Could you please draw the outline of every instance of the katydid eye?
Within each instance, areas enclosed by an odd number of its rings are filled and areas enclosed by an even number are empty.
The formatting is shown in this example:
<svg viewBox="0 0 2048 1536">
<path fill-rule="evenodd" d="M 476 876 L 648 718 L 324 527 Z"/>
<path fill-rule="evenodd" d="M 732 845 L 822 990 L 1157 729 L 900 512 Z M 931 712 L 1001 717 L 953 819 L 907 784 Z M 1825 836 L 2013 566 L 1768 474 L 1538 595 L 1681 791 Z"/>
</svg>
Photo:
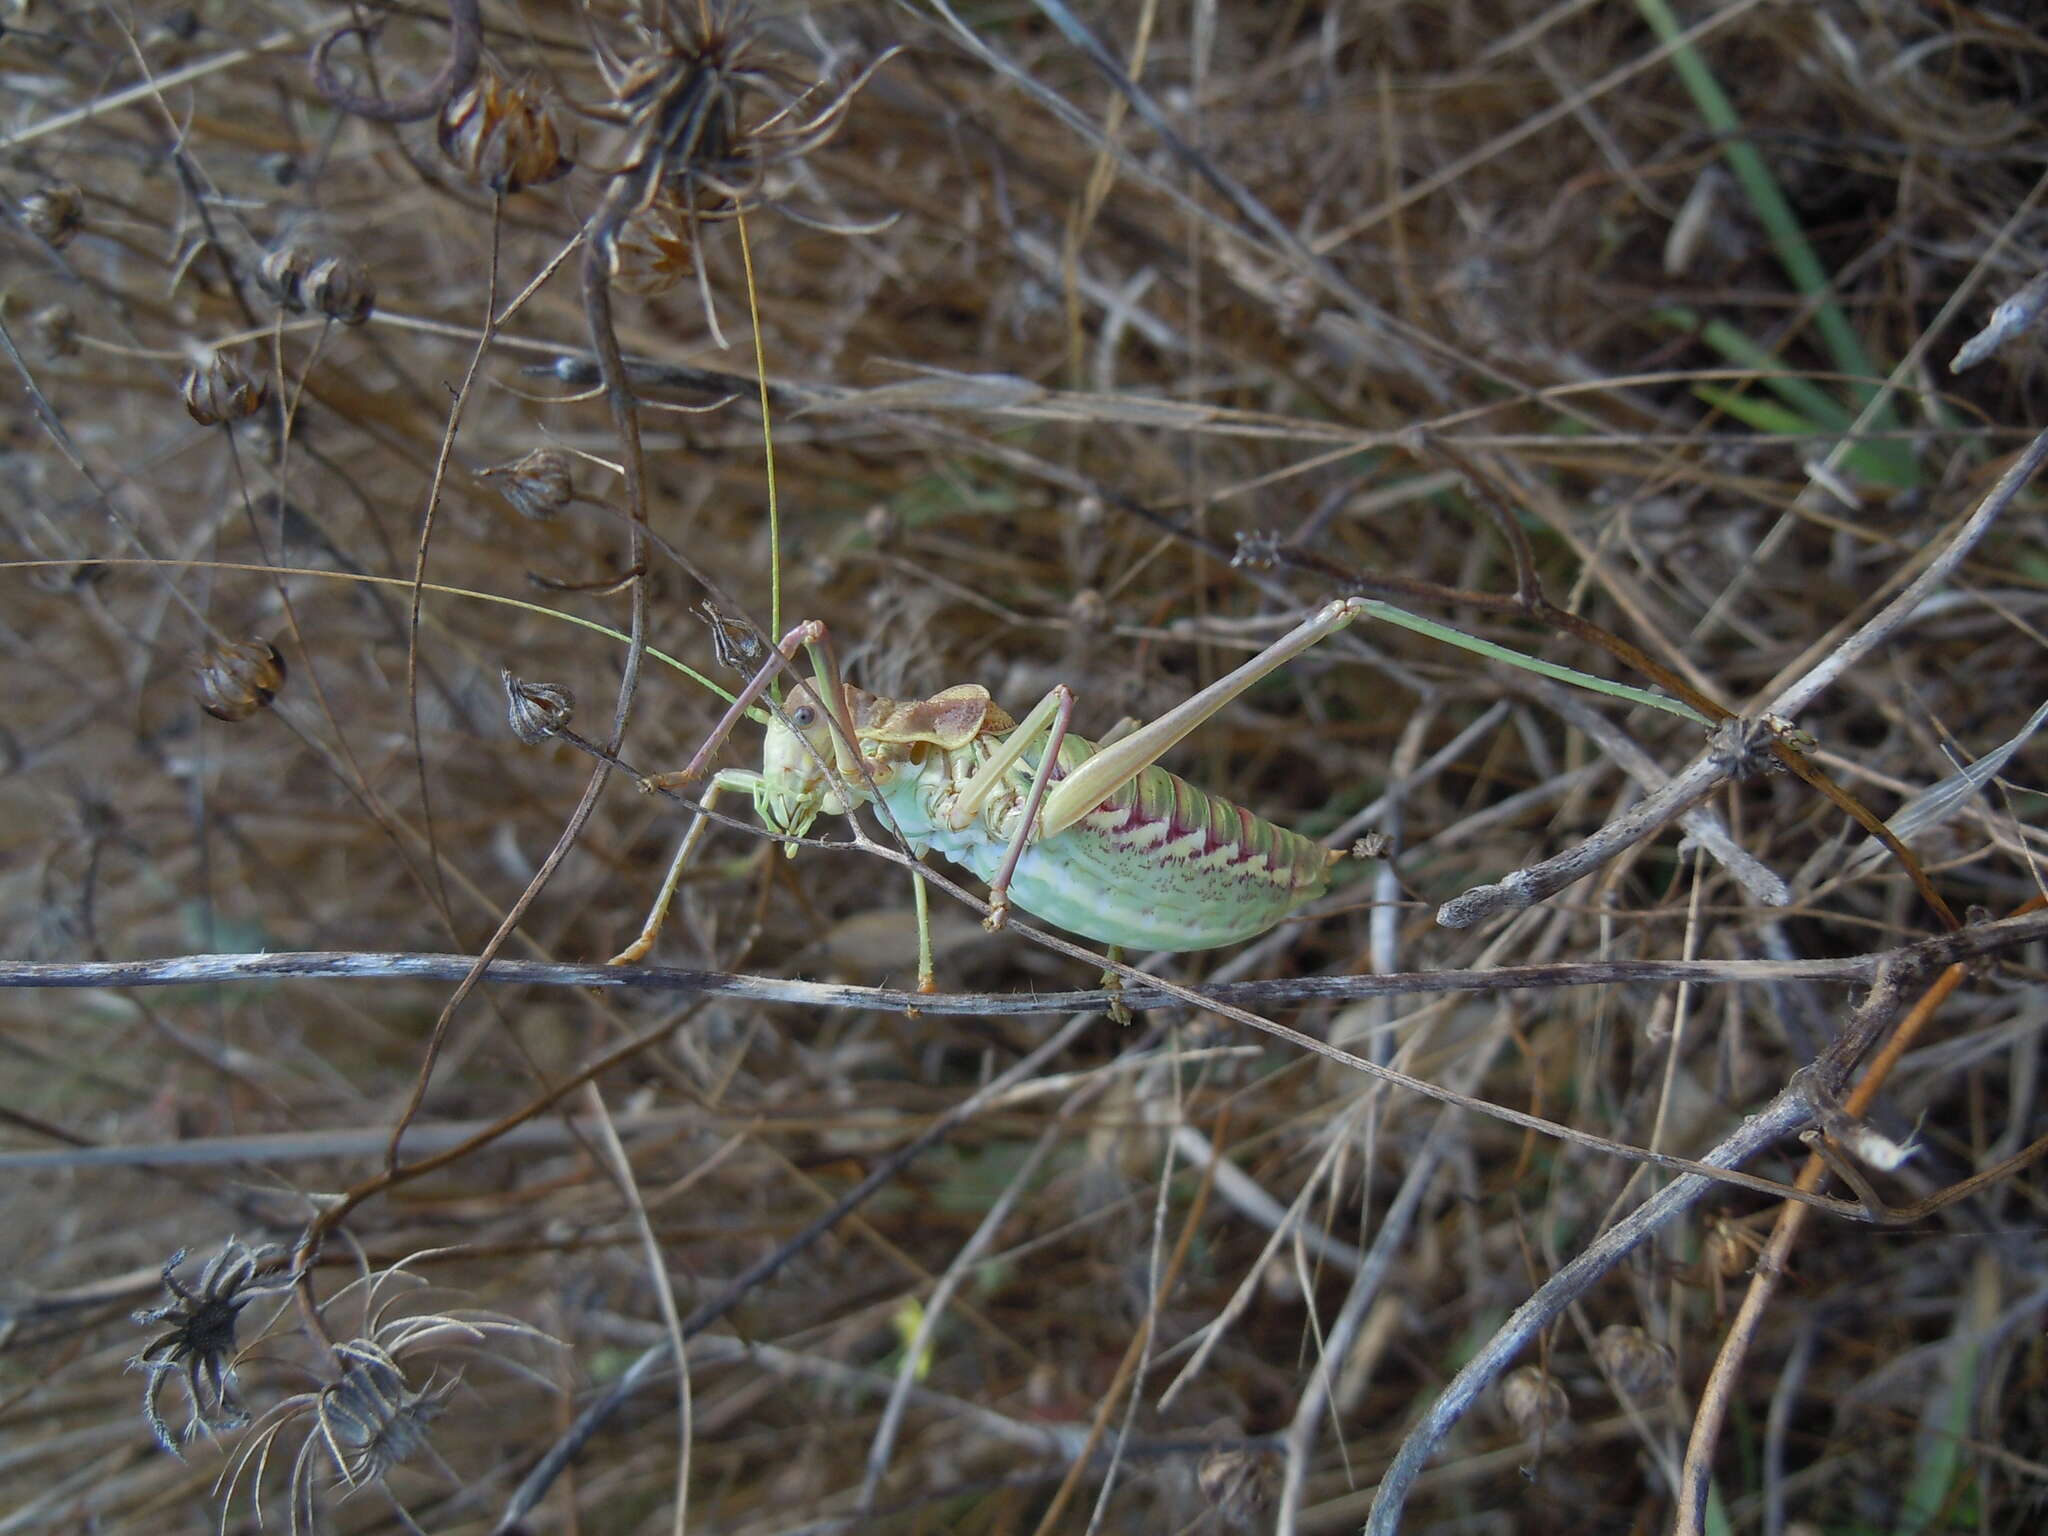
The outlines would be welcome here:
<svg viewBox="0 0 2048 1536">
<path fill-rule="evenodd" d="M 799 730 L 807 730 L 815 724 L 817 716 L 814 708 L 808 705 L 798 705 L 790 711 L 792 721 Z"/>
</svg>

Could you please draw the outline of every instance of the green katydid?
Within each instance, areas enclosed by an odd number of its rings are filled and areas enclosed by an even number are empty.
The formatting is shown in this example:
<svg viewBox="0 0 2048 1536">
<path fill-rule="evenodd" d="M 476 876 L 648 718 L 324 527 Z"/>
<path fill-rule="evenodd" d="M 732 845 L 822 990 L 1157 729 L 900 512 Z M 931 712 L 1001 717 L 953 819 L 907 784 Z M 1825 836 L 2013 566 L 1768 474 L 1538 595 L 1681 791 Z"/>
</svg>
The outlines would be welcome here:
<svg viewBox="0 0 2048 1536">
<path fill-rule="evenodd" d="M 1075 694 L 1057 685 L 1018 723 L 978 684 L 957 685 L 924 700 L 891 701 L 841 683 L 823 625 L 813 620 L 795 627 L 733 703 L 689 766 L 640 781 L 646 791 L 686 786 L 702 776 L 713 754 L 800 646 L 813 662 L 813 681 L 796 687 L 767 727 L 762 769 L 718 771 L 702 800 L 708 809 L 724 791 L 750 795 L 758 818 L 778 837 L 802 837 L 819 815 L 844 815 L 877 801 L 915 855 L 934 850 L 991 883 L 989 928 L 1000 927 L 1012 905 L 1074 933 L 1112 946 L 1184 952 L 1253 938 L 1328 889 L 1330 867 L 1342 856 L 1154 766 L 1158 758 L 1251 685 L 1376 606 L 1361 598 L 1334 601 L 1238 668 L 1148 724 L 1099 746 L 1068 732 Z M 707 818 L 700 814 L 683 841 L 640 935 L 612 963 L 636 963 L 648 953 Z M 919 879 L 920 991 L 934 990 L 924 883 Z"/>
</svg>

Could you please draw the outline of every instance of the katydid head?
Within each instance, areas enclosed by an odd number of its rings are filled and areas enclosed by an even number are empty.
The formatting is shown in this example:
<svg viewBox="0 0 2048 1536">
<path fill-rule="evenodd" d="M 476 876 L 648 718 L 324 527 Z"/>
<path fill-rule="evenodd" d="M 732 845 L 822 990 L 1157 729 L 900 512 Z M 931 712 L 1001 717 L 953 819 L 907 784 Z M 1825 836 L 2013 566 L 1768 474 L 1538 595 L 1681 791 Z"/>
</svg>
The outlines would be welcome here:
<svg viewBox="0 0 2048 1536">
<path fill-rule="evenodd" d="M 844 814 L 848 808 L 840 794 L 832 788 L 824 766 L 834 761 L 833 725 L 813 685 L 800 684 L 792 689 L 779 718 L 770 718 L 765 731 L 762 771 L 754 791 L 755 811 L 761 822 L 779 837 L 803 837 L 819 814 Z"/>
</svg>

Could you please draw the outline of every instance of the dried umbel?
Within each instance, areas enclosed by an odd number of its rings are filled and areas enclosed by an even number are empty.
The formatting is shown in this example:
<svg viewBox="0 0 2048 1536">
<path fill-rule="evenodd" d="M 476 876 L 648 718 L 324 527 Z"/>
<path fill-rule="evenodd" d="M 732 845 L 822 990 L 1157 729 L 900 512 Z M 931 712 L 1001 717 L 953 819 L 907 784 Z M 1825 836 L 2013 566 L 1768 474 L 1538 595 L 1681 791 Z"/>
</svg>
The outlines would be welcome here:
<svg viewBox="0 0 2048 1536">
<path fill-rule="evenodd" d="M 759 35 L 737 4 L 713 4 L 701 16 L 696 6 L 668 7 L 655 19 L 637 18 L 645 49 L 625 70 L 607 70 L 615 105 L 607 115 L 625 126 L 627 139 L 610 172 L 619 179 L 608 199 L 612 220 L 595 234 L 609 260 L 630 216 L 664 202 L 679 213 L 685 226 L 729 217 L 766 199 L 761 191 L 769 170 L 808 155 L 836 134 L 855 95 L 891 53 L 875 60 L 846 89 L 806 118 L 801 111 L 821 82 L 804 79 L 758 48 Z"/>
<path fill-rule="evenodd" d="M 20 200 L 17 211 L 22 224 L 32 234 L 42 239 L 55 249 L 68 246 L 84 226 L 84 200 L 82 191 L 77 185 L 68 183 L 51 183 L 32 191 Z"/>
<path fill-rule="evenodd" d="M 397 1268 L 357 1281 L 320 1308 L 323 1327 L 331 1326 L 338 1311 L 353 1304 L 362 1310 L 361 1326 L 341 1342 L 321 1345 L 316 1385 L 271 1403 L 257 1415 L 223 1477 L 229 1503 L 246 1475 L 261 1524 L 261 1481 L 281 1441 L 300 1436 L 288 1479 L 289 1528 L 296 1533 L 321 1529 L 319 1502 L 328 1489 L 348 1491 L 385 1480 L 401 1464 L 420 1458 L 437 1460 L 428 1439 L 431 1428 L 450 1408 L 461 1378 L 436 1368 L 445 1363 L 494 1359 L 512 1367 L 510 1346 L 554 1344 L 546 1334 L 512 1318 L 466 1311 L 390 1317 L 401 1282 L 421 1283 Z M 403 1529 L 421 1529 L 407 1514 Z"/>
<path fill-rule="evenodd" d="M 169 1330 L 151 1341 L 129 1365 L 147 1373 L 142 1414 L 159 1446 L 178 1456 L 178 1442 L 202 1430 L 211 1433 L 246 1425 L 250 1417 L 240 1401 L 233 1361 L 240 1312 L 257 1298 L 289 1286 L 289 1277 L 259 1280 L 260 1273 L 278 1250 L 266 1246 L 253 1249 L 231 1237 L 203 1268 L 195 1290 L 182 1284 L 175 1273 L 187 1255 L 181 1248 L 163 1266 L 161 1280 L 170 1298 L 163 1306 L 133 1313 L 133 1321 L 143 1325 L 170 1324 Z M 161 1413 L 160 1398 L 166 1381 L 179 1378 L 186 1394 L 190 1417 L 182 1436 L 174 1436 Z"/>
<path fill-rule="evenodd" d="M 640 181 L 642 206 L 665 192 L 683 206 L 740 201 L 756 174 L 742 144 L 741 114 L 744 97 L 767 79 L 749 57 L 755 29 L 736 20 L 730 10 L 701 27 L 692 19 L 653 28 L 641 22 L 651 47 L 611 81 L 618 110 L 633 131 L 622 173 Z"/>
<path fill-rule="evenodd" d="M 261 409 L 268 396 L 267 382 L 260 376 L 253 376 L 235 359 L 225 352 L 213 352 L 204 363 L 188 371 L 181 384 L 181 394 L 189 416 L 202 427 L 249 418 Z"/>
<path fill-rule="evenodd" d="M 374 310 L 376 293 L 366 268 L 354 258 L 335 254 L 321 255 L 303 245 L 288 242 L 269 251 L 260 263 L 257 275 L 258 285 L 282 308 L 294 314 L 314 310 L 337 322 L 351 326 L 363 324 Z"/>
<path fill-rule="evenodd" d="M 404 1344 L 388 1325 L 373 1336 L 357 1337 L 335 1345 L 330 1351 L 335 1373 L 314 1390 L 289 1396 L 266 1409 L 243 1443 L 227 1473 L 228 1498 L 253 1464 L 260 1523 L 260 1482 L 274 1443 L 296 1425 L 304 1437 L 292 1461 L 288 1485 L 289 1528 L 295 1533 L 320 1530 L 320 1483 L 332 1481 L 351 1489 L 386 1478 L 393 1469 L 428 1449 L 428 1429 L 446 1410 L 460 1380 L 455 1377 L 414 1386 L 401 1359 Z M 331 1478 L 322 1478 L 322 1460 L 330 1466 Z M 485 1335 L 471 1328 L 479 1342 Z"/>
<path fill-rule="evenodd" d="M 1524 1437 L 1532 1440 L 1552 1434 L 1569 1423 L 1570 1415 L 1569 1400 L 1562 1385 L 1546 1371 L 1534 1365 L 1516 1368 L 1503 1379 L 1497 1392 L 1500 1410 Z"/>
<path fill-rule="evenodd" d="M 457 1383 L 454 1379 L 415 1390 L 390 1352 L 370 1339 L 359 1339 L 337 1346 L 335 1354 L 346 1365 L 339 1377 L 321 1391 L 315 1411 L 328 1447 L 341 1450 L 340 1472 L 351 1484 L 381 1478 L 426 1445 L 425 1427 L 441 1414 Z"/>
<path fill-rule="evenodd" d="M 230 722 L 243 721 L 271 705 L 286 681 L 287 669 L 282 653 L 266 641 L 256 638 L 219 647 L 205 655 L 196 671 L 202 709 L 219 720 Z"/>
<path fill-rule="evenodd" d="M 572 163 L 563 153 L 553 117 L 531 93 L 485 71 L 447 102 L 439 114 L 436 137 L 444 154 L 468 179 L 507 194 L 554 180 L 572 168 Z"/>
<path fill-rule="evenodd" d="M 535 521 L 548 521 L 575 499 L 569 455 L 556 448 L 544 447 L 532 450 L 517 460 L 480 471 L 479 478 L 500 480 L 498 490 L 520 515 Z"/>
</svg>

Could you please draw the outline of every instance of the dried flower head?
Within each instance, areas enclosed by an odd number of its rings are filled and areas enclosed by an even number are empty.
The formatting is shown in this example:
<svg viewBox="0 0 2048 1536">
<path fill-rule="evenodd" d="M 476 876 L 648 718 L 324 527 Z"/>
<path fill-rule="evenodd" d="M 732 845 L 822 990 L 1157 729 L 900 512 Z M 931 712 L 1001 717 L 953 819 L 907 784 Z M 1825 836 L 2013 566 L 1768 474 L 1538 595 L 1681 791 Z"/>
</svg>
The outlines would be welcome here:
<svg viewBox="0 0 2048 1536">
<path fill-rule="evenodd" d="M 419 1452 L 426 1444 L 426 1427 L 442 1413 L 458 1382 L 452 1377 L 437 1387 L 432 1381 L 415 1390 L 390 1352 L 370 1339 L 360 1338 L 338 1346 L 334 1354 L 344 1367 L 340 1376 L 320 1391 L 314 1410 L 323 1439 L 340 1472 L 352 1484 L 375 1480 Z"/>
<path fill-rule="evenodd" d="M 501 478 L 500 492 L 518 513 L 534 521 L 549 521 L 575 498 L 569 455 L 554 447 L 541 447 L 530 451 L 517 460 L 487 468 L 479 472 L 479 478 Z"/>
<path fill-rule="evenodd" d="M 1555 1378 L 1538 1366 L 1530 1365 L 1517 1368 L 1503 1378 L 1498 1389 L 1498 1403 L 1503 1414 L 1525 1438 L 1533 1440 L 1555 1432 L 1570 1422 L 1570 1403 L 1564 1388 Z"/>
<path fill-rule="evenodd" d="M 260 375 L 251 375 L 235 358 L 224 352 L 215 351 L 203 364 L 188 371 L 182 380 L 181 393 L 188 413 L 199 425 L 206 426 L 247 418 L 260 410 L 268 397 L 268 384 Z"/>
<path fill-rule="evenodd" d="M 301 286 L 316 257 L 307 247 L 286 240 L 266 252 L 258 265 L 256 279 L 259 288 L 283 309 L 300 313 L 305 308 Z"/>
<path fill-rule="evenodd" d="M 364 266 L 353 258 L 342 256 L 329 256 L 315 265 L 305 278 L 304 293 L 312 308 L 334 321 L 351 326 L 364 324 L 374 309 L 375 289 Z"/>
<path fill-rule="evenodd" d="M 750 675 L 766 652 L 767 642 L 747 619 L 724 614 L 711 601 L 707 600 L 691 611 L 704 620 L 709 630 L 715 656 L 720 665 L 730 670 Z"/>
<path fill-rule="evenodd" d="M 1107 633 L 1114 621 L 1106 600 L 1100 590 L 1092 586 L 1080 588 L 1068 603 L 1067 617 L 1081 632 L 1099 635 Z"/>
<path fill-rule="evenodd" d="M 36 348 L 47 357 L 58 359 L 75 356 L 80 349 L 77 314 L 68 304 L 55 303 L 36 311 L 29 319 L 29 331 Z"/>
<path fill-rule="evenodd" d="M 623 291 L 642 297 L 654 297 L 671 291 L 696 271 L 696 245 L 693 215 L 669 199 L 660 198 L 628 219 L 612 242 L 613 283 Z"/>
<path fill-rule="evenodd" d="M 202 1430 L 212 1433 L 245 1425 L 250 1417 L 241 1404 L 233 1362 L 240 1311 L 257 1298 L 289 1287 L 289 1276 L 260 1282 L 258 1275 L 278 1250 L 272 1246 L 248 1247 L 232 1236 L 201 1271 L 196 1290 L 187 1288 L 175 1275 L 188 1251 L 181 1249 L 162 1266 L 162 1283 L 171 1297 L 162 1307 L 134 1312 L 133 1320 L 141 1325 L 172 1324 L 170 1330 L 153 1340 L 128 1364 L 148 1374 L 143 1396 L 143 1418 L 160 1446 L 178 1456 L 178 1442 Z M 163 1384 L 175 1376 L 184 1385 L 190 1416 L 182 1437 L 174 1435 L 159 1410 Z"/>
<path fill-rule="evenodd" d="M 574 163 L 563 154 L 556 125 L 546 106 L 527 90 L 510 84 L 488 71 L 480 73 L 467 88 L 451 97 L 438 115 L 437 138 L 444 155 L 472 181 L 508 194 L 554 180 L 570 170 Z"/>
<path fill-rule="evenodd" d="M 1733 1220 L 1725 1217 L 1717 1217 L 1709 1222 L 1702 1250 L 1702 1260 L 1712 1275 L 1724 1278 L 1737 1278 L 1745 1273 L 1760 1250 L 1760 1244 L 1753 1234 Z"/>
<path fill-rule="evenodd" d="M 434 1313 L 388 1318 L 397 1283 L 425 1284 L 398 1266 L 347 1287 L 321 1309 L 324 1320 L 353 1300 L 361 1305 L 361 1331 L 326 1350 L 318 1385 L 274 1402 L 257 1417 L 223 1477 L 229 1502 L 244 1475 L 253 1471 L 252 1498 L 260 1525 L 263 1476 L 276 1441 L 290 1430 L 303 1435 L 287 1480 L 291 1531 L 315 1529 L 321 1489 L 339 1485 L 349 1490 L 384 1481 L 399 1465 L 426 1457 L 445 1473 L 429 1442 L 430 1429 L 447 1411 L 462 1378 L 433 1371 L 444 1356 L 484 1356 L 531 1375 L 492 1344 L 519 1341 L 553 1344 L 548 1335 L 516 1320 L 485 1313 Z"/>
<path fill-rule="evenodd" d="M 1272 1457 L 1259 1451 L 1217 1448 L 1204 1455 L 1197 1468 L 1197 1486 L 1223 1529 L 1252 1530 L 1264 1528 L 1278 1479 L 1278 1469 Z"/>
<path fill-rule="evenodd" d="M 67 247 L 84 226 L 84 202 L 82 190 L 72 183 L 51 183 L 38 188 L 22 198 L 17 206 L 18 217 L 27 230 L 58 250 Z"/>
<path fill-rule="evenodd" d="M 527 745 L 539 745 L 558 733 L 572 719 L 574 703 L 569 691 L 557 685 L 527 682 L 517 678 L 507 670 L 500 673 L 507 697 L 509 728 L 518 740 Z"/>
<path fill-rule="evenodd" d="M 1392 839 L 1384 830 L 1374 829 L 1355 839 L 1349 851 L 1351 857 L 1362 861 L 1384 858 L 1392 845 Z"/>
<path fill-rule="evenodd" d="M 375 288 L 362 262 L 340 254 L 322 254 L 298 242 L 287 242 L 268 251 L 257 269 L 258 286 L 287 312 L 316 311 L 337 322 L 351 326 L 363 324 L 375 308 Z"/>
<path fill-rule="evenodd" d="M 706 220 L 725 219 L 766 199 L 762 189 L 769 169 L 797 160 L 823 145 L 837 132 L 855 96 L 890 53 L 878 58 L 840 94 L 807 118 L 802 105 L 821 88 L 760 50 L 758 29 L 747 22 L 741 5 L 713 4 L 702 18 L 695 7 L 663 7 L 656 17 L 635 17 L 643 48 L 630 66 L 607 71 L 615 102 L 608 116 L 625 127 L 625 146 L 609 169 L 624 185 L 610 200 L 620 214 L 631 215 L 665 202 L 685 229 Z M 614 259 L 625 220 L 597 232 L 608 259 Z"/>
<path fill-rule="evenodd" d="M 1779 743 L 1795 753 L 1809 753 L 1817 748 L 1817 738 L 1781 715 L 1767 714 L 1756 717 L 1734 716 L 1722 721 L 1708 732 L 1708 748 L 1735 779 L 1746 779 L 1769 773 L 1783 772 L 1785 766 L 1772 749 Z"/>
<path fill-rule="evenodd" d="M 282 653 L 266 641 L 253 638 L 211 650 L 195 668 L 202 707 L 208 714 L 230 723 L 244 720 L 270 706 L 286 681 L 287 669 Z"/>
<path fill-rule="evenodd" d="M 688 13 L 680 23 L 635 17 L 646 49 L 611 82 L 618 111 L 631 130 L 632 143 L 621 173 L 646 178 L 645 201 L 651 201 L 664 187 L 686 207 L 699 201 L 699 188 L 710 190 L 712 201 L 739 200 L 739 187 L 752 176 L 736 152 L 740 150 L 742 105 L 746 95 L 766 81 L 762 70 L 748 60 L 756 29 L 736 20 L 735 8 L 725 8 L 705 26 Z"/>
<path fill-rule="evenodd" d="M 1281 536 L 1269 530 L 1238 530 L 1235 535 L 1237 546 L 1231 561 L 1232 567 L 1260 571 L 1273 569 L 1279 562 L 1283 544 Z"/>
<path fill-rule="evenodd" d="M 1610 1380 L 1629 1400 L 1641 1404 L 1656 1400 L 1669 1388 L 1674 1376 L 1674 1360 L 1669 1348 L 1641 1327 L 1614 1323 L 1603 1329 L 1594 1345 L 1595 1356 Z"/>
</svg>

